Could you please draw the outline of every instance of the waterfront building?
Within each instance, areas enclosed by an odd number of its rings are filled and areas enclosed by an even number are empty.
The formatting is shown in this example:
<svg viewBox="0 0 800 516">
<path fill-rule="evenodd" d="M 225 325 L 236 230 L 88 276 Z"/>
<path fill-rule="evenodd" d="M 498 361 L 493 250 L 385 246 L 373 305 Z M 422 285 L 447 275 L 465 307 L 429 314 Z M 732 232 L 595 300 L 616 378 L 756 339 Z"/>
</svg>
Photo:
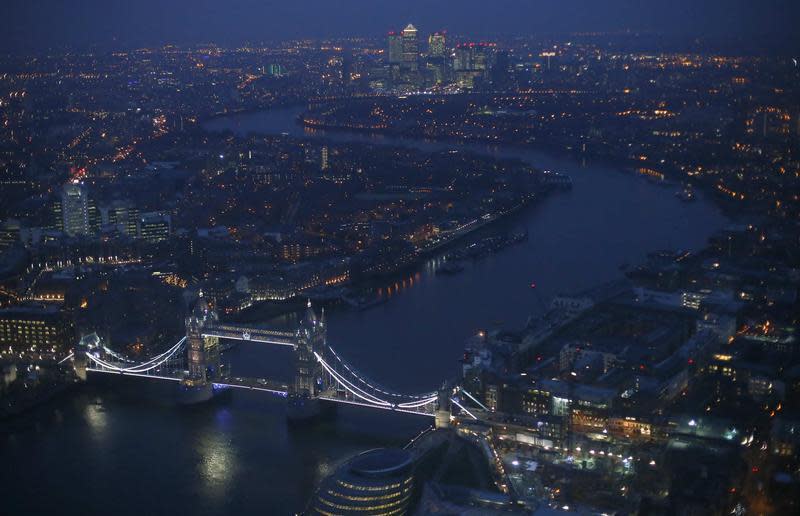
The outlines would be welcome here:
<svg viewBox="0 0 800 516">
<path fill-rule="evenodd" d="M 78 182 L 71 182 L 64 185 L 61 197 L 61 210 L 63 231 L 69 236 L 90 235 L 89 205 L 88 194 L 86 189 L 82 183 Z"/>
<path fill-rule="evenodd" d="M 43 360 L 56 359 L 66 354 L 75 342 L 76 338 L 74 327 L 59 309 L 54 306 L 45 307 L 35 306 L 19 306 L 0 310 L 0 356 L 5 357 L 26 358 L 32 360 Z"/>
<path fill-rule="evenodd" d="M 406 514 L 409 510 L 414 493 L 414 461 L 410 452 L 398 449 L 378 449 L 365 452 L 348 461 L 322 483 L 314 500 L 311 513 L 323 515 L 397 515 Z"/>
</svg>

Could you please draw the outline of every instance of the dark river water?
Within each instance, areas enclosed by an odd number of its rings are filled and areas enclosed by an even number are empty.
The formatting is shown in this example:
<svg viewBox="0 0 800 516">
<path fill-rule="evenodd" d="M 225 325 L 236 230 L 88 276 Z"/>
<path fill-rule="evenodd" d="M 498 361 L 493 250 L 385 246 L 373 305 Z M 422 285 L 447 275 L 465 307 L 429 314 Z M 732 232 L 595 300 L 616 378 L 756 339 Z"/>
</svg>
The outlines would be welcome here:
<svg viewBox="0 0 800 516">
<path fill-rule="evenodd" d="M 165 400 L 169 386 L 153 385 L 144 380 L 134 385 L 91 385 L 0 427 L 2 513 L 31 514 L 62 512 L 70 514 L 288 514 L 302 509 L 318 480 L 349 455 L 375 447 L 402 444 L 431 423 L 427 418 L 346 407 L 330 420 L 312 428 L 291 429 L 285 424 L 283 402 L 258 393 L 230 392 L 206 405 L 179 408 Z M 467 264 L 464 273 L 447 276 L 434 274 L 435 258 L 397 281 L 386 282 L 392 293 L 389 302 L 364 311 L 337 310 L 329 314 L 329 343 L 360 370 L 391 388 L 412 392 L 430 391 L 455 374 L 465 339 L 481 328 L 502 327 L 519 328 L 555 294 L 585 289 L 622 276 L 621 264 L 634 264 L 655 249 L 697 249 L 727 221 L 717 208 L 704 198 L 687 204 L 674 196 L 675 187 L 660 186 L 610 166 L 527 149 L 488 146 L 481 144 L 446 144 L 347 134 L 304 133 L 294 122 L 300 108 L 287 108 L 212 120 L 206 129 L 271 134 L 285 133 L 335 141 L 368 141 L 430 149 L 458 149 L 526 160 L 534 166 L 570 174 L 575 185 L 571 191 L 558 193 L 499 224 L 510 229 L 528 229 L 529 240 Z M 285 369 L 288 352 L 244 343 L 228 354 L 236 374 L 254 376 Z"/>
</svg>

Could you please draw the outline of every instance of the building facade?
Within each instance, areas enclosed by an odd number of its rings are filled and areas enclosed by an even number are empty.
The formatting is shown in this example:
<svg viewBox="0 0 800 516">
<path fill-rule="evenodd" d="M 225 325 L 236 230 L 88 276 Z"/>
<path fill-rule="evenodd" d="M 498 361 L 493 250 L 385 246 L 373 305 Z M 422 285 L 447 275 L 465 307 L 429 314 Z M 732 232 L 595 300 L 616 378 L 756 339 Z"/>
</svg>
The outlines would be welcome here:
<svg viewBox="0 0 800 516">
<path fill-rule="evenodd" d="M 35 361 L 59 359 L 67 354 L 76 341 L 76 334 L 73 325 L 65 315 L 55 307 L 34 307 L 20 306 L 0 310 L 0 356 L 11 358 L 22 358 Z"/>
<path fill-rule="evenodd" d="M 76 182 L 72 182 L 64 185 L 61 198 L 61 210 L 63 230 L 68 236 L 90 235 L 89 206 L 88 193 L 83 184 Z"/>
<path fill-rule="evenodd" d="M 395 449 L 378 449 L 365 452 L 347 462 L 321 484 L 310 513 L 327 516 L 338 515 L 399 515 L 408 514 L 414 493 L 414 462 L 411 454 L 405 450 Z"/>
</svg>

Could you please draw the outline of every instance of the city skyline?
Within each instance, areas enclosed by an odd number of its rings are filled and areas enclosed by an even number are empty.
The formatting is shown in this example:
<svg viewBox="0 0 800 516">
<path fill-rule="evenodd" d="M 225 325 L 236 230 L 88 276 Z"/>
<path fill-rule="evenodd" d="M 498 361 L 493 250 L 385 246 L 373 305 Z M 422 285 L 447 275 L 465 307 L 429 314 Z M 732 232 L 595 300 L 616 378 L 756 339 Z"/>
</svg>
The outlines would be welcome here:
<svg viewBox="0 0 800 516">
<path fill-rule="evenodd" d="M 75 4 L 51 0 L 34 3 L 11 0 L 0 7 L 0 15 L 12 21 L 0 39 L 0 51 L 34 53 L 63 48 L 82 50 L 114 49 L 118 50 L 170 44 L 191 45 L 214 43 L 229 46 L 289 39 L 365 37 L 375 37 L 392 28 L 399 30 L 411 20 L 426 30 L 448 29 L 454 33 L 471 34 L 484 38 L 515 34 L 537 34 L 647 32 L 664 35 L 676 42 L 694 38 L 715 42 L 723 48 L 757 51 L 772 50 L 797 51 L 800 40 L 791 22 L 800 15 L 800 6 L 790 0 L 768 0 L 764 2 L 708 0 L 698 1 L 683 0 L 668 3 L 653 1 L 633 3 L 622 0 L 594 2 L 584 0 L 529 2 L 522 0 L 503 0 L 488 9 L 483 1 L 469 0 L 456 3 L 442 2 L 432 4 L 419 0 L 397 3 L 356 0 L 349 2 L 331 2 L 324 0 L 304 0 L 300 2 L 237 0 L 232 2 L 175 0 L 168 2 L 135 2 L 92 0 Z"/>
</svg>

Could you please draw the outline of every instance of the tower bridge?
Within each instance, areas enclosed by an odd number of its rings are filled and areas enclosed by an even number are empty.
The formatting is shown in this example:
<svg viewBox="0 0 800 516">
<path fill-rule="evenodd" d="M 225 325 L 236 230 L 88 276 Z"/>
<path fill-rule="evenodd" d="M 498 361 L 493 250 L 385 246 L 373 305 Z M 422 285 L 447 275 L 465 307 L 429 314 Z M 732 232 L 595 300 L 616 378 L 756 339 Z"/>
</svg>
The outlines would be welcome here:
<svg viewBox="0 0 800 516">
<path fill-rule="evenodd" d="M 327 326 L 323 312 L 319 317 L 309 303 L 305 314 L 294 331 L 288 331 L 220 323 L 217 315 L 201 295 L 185 321 L 186 335 L 164 352 L 142 361 L 134 361 L 107 347 L 96 333 L 83 337 L 73 353 L 66 359 L 72 359 L 77 373 L 84 380 L 88 374 L 108 374 L 177 382 L 182 400 L 191 403 L 210 399 L 216 390 L 227 388 L 264 392 L 286 398 L 288 403 L 287 415 L 291 419 L 306 419 L 318 414 L 323 404 L 332 403 L 360 406 L 388 411 L 434 417 L 438 428 L 449 425 L 453 408 L 464 417 L 477 419 L 486 408 L 459 387 L 443 387 L 436 391 L 410 394 L 393 391 L 370 379 L 346 361 L 327 342 Z M 231 339 L 271 345 L 289 346 L 293 349 L 294 374 L 288 384 L 264 378 L 246 378 L 233 376 L 221 366 L 219 339 Z"/>
</svg>

